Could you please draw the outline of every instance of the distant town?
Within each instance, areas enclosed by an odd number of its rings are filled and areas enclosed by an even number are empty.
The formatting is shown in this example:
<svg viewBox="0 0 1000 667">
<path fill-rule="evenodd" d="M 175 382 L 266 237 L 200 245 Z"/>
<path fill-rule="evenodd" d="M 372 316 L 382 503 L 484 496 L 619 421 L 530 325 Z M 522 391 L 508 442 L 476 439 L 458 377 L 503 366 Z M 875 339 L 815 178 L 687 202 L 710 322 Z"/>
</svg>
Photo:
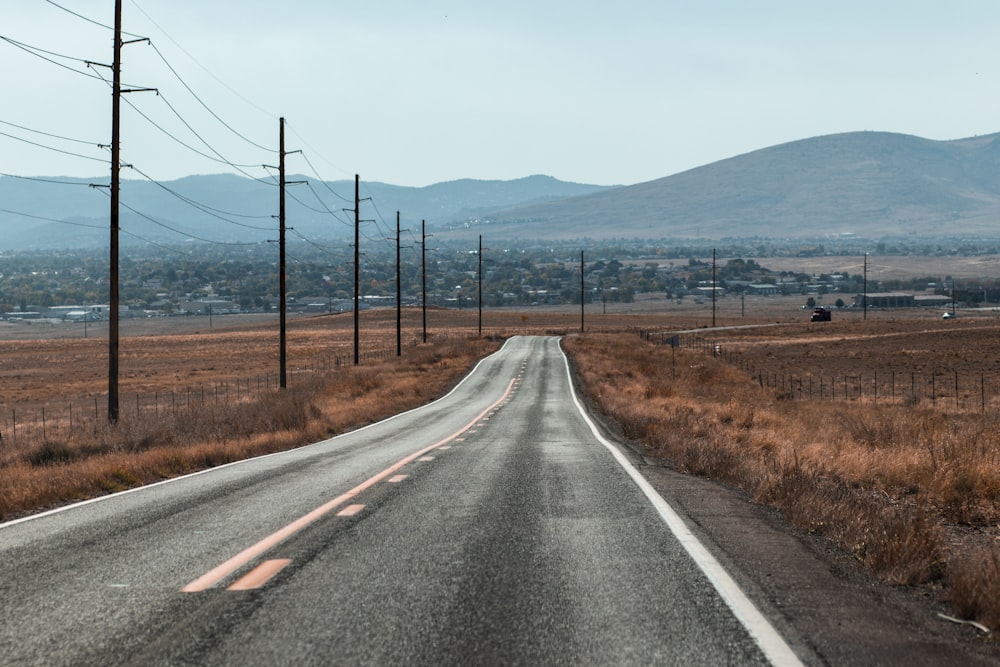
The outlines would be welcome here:
<svg viewBox="0 0 1000 667">
<path fill-rule="evenodd" d="M 646 242 L 590 248 L 583 252 L 583 287 L 581 291 L 581 250 L 572 244 L 543 246 L 509 244 L 484 250 L 481 263 L 477 248 L 450 248 L 440 244 L 427 250 L 425 278 L 419 249 L 410 248 L 400 255 L 399 280 L 404 305 L 420 305 L 425 290 L 428 305 L 456 308 L 477 307 L 481 287 L 484 307 L 578 304 L 582 296 L 588 302 L 631 302 L 637 294 L 662 293 L 669 299 L 698 301 L 724 294 L 771 295 L 802 295 L 811 307 L 816 300 L 835 308 L 864 306 L 881 308 L 940 307 L 957 301 L 969 305 L 1000 302 L 1000 284 L 953 285 L 950 276 L 888 281 L 846 272 L 814 275 L 770 270 L 758 260 L 728 257 L 711 264 L 709 248 L 688 249 L 698 254 L 676 256 L 685 249 L 668 250 Z M 185 246 L 176 253 L 136 254 L 121 261 L 120 317 L 211 316 L 275 311 L 279 305 L 276 257 L 270 244 L 236 250 L 214 245 Z M 108 259 L 100 250 L 68 251 L 6 251 L 0 255 L 0 312 L 7 321 L 42 319 L 81 322 L 105 320 L 108 315 Z M 298 248 L 287 269 L 287 307 L 290 312 L 331 313 L 353 310 L 353 252 Z M 359 284 L 360 308 L 395 306 L 397 281 L 394 249 L 384 244 L 363 254 Z"/>
</svg>

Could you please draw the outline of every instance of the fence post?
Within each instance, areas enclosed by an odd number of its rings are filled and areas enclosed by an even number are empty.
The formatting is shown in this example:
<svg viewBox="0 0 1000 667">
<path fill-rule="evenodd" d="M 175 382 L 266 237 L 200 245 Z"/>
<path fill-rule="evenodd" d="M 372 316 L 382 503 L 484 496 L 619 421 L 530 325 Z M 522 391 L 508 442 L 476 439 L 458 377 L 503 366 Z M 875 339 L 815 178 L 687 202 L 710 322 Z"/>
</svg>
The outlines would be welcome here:
<svg viewBox="0 0 1000 667">
<path fill-rule="evenodd" d="M 956 410 L 959 409 L 960 404 L 959 393 L 959 379 L 957 370 L 954 371 L 955 389 L 955 402 Z"/>
</svg>

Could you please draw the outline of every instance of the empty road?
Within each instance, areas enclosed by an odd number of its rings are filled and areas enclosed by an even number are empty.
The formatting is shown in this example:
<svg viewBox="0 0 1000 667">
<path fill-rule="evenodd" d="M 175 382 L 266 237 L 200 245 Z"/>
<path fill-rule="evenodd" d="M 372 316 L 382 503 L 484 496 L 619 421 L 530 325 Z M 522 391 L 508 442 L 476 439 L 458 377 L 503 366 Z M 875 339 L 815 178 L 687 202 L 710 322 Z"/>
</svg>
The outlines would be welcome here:
<svg viewBox="0 0 1000 667">
<path fill-rule="evenodd" d="M 703 664 L 708 665 L 797 664 L 796 655 L 614 446 L 605 441 L 579 408 L 557 338 L 517 337 L 479 365 L 451 394 L 432 404 L 366 428 L 307 447 L 238 463 L 0 526 L 0 663 L 49 665 L 168 664 Z"/>
</svg>

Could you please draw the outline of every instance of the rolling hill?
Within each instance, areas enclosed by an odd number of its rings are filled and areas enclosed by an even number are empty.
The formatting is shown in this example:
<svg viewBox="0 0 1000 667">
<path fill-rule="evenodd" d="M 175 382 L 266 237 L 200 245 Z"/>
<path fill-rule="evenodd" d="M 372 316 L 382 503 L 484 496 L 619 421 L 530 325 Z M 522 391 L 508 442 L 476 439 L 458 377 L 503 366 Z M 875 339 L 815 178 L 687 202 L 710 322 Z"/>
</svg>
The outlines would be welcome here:
<svg viewBox="0 0 1000 667">
<path fill-rule="evenodd" d="M 748 153 L 653 181 L 593 193 L 573 198 L 516 207 L 493 213 L 488 234 L 493 238 L 513 237 L 547 239 L 583 238 L 598 239 L 625 238 L 811 238 L 850 235 L 863 237 L 969 235 L 1000 237 L 1000 134 L 949 141 L 934 141 L 907 135 L 876 132 L 857 132 L 805 139 Z"/>
<path fill-rule="evenodd" d="M 233 175 L 196 175 L 164 183 L 122 179 L 120 217 L 121 243 L 180 243 L 203 240 L 230 243 L 252 243 L 277 238 L 278 189 L 276 184 Z M 88 186 L 107 182 L 107 177 L 88 179 L 30 179 L 0 176 L 0 248 L 36 248 L 100 247 L 108 245 L 109 201 L 107 189 Z M 361 181 L 361 219 L 384 221 L 379 233 L 368 223 L 367 236 L 380 235 L 395 226 L 395 211 L 400 210 L 406 227 L 417 229 L 422 218 L 432 225 L 475 218 L 483 212 L 599 191 L 605 187 L 564 182 L 551 177 L 538 175 L 509 181 L 464 179 L 417 188 Z M 286 221 L 296 234 L 312 239 L 330 240 L 353 237 L 353 213 L 342 209 L 353 208 L 354 181 L 325 182 L 289 175 L 288 181 L 308 181 L 287 187 Z"/>
<path fill-rule="evenodd" d="M 810 138 L 763 149 L 648 182 L 614 187 L 568 183 L 543 175 L 507 181 L 459 180 L 418 188 L 363 182 L 361 196 L 373 199 L 362 204 L 362 219 L 381 219 L 381 233 L 370 229 L 367 236 L 381 236 L 395 224 L 395 210 L 401 210 L 405 227 L 414 230 L 423 218 L 436 233 L 460 236 L 488 235 L 492 239 L 551 240 L 789 238 L 977 236 L 1000 239 L 1000 133 L 944 142 L 885 132 L 856 132 Z M 193 176 L 163 184 L 123 180 L 121 202 L 122 243 L 175 243 L 187 241 L 258 242 L 276 238 L 277 186 L 233 175 Z M 107 188 L 90 188 L 87 180 L 55 179 L 76 185 L 56 184 L 43 180 L 0 177 L 0 249 L 106 246 L 108 207 Z M 353 235 L 353 214 L 341 210 L 353 207 L 353 181 L 313 182 L 288 188 L 288 225 L 308 239 L 347 239 Z"/>
</svg>

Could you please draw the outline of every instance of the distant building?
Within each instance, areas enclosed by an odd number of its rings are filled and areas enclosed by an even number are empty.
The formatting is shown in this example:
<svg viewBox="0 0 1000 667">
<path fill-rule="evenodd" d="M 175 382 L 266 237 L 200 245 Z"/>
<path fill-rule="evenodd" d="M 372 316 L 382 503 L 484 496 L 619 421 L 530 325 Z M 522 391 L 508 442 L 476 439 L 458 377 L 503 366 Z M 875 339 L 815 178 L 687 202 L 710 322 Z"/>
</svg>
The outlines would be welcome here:
<svg viewBox="0 0 1000 667">
<path fill-rule="evenodd" d="M 217 315 L 239 313 L 240 309 L 236 303 L 230 300 L 214 299 L 196 299 L 198 300 L 187 301 L 180 304 L 180 310 L 191 314 L 204 315 L 210 314 Z"/>
<path fill-rule="evenodd" d="M 867 307 L 872 308 L 902 308 L 913 307 L 917 305 L 915 295 L 901 292 L 882 292 L 878 293 L 859 294 L 854 297 L 853 302 L 856 307 L 865 307 L 867 298 Z"/>
<path fill-rule="evenodd" d="M 748 284 L 746 287 L 746 294 L 772 296 L 776 295 L 780 292 L 778 286 L 773 284 L 760 283 L 756 284 Z"/>
</svg>

